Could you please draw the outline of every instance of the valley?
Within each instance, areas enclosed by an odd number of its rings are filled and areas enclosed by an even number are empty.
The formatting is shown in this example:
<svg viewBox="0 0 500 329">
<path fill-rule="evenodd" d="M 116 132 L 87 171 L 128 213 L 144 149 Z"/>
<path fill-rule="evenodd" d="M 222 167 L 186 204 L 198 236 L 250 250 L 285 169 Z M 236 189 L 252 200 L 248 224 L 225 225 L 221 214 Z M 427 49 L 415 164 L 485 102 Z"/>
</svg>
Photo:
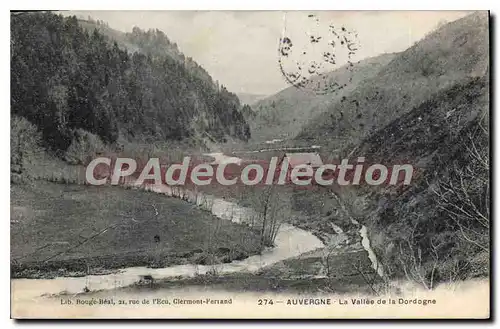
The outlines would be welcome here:
<svg viewBox="0 0 500 329">
<path fill-rule="evenodd" d="M 270 96 L 234 93 L 212 78 L 204 68 L 182 52 L 162 31 L 133 28 L 132 32 L 118 32 L 104 22 L 40 13 L 11 16 L 12 41 L 11 178 L 11 284 L 25 299 L 58 298 L 67 294 L 96 299 L 110 291 L 128 296 L 158 295 L 185 289 L 251 293 L 336 294 L 371 296 L 405 295 L 405 285 L 431 293 L 443 287 L 490 279 L 490 119 L 489 16 L 478 11 L 438 27 L 403 52 L 385 53 L 358 61 L 350 71 L 343 65 L 327 75 L 347 86 L 330 94 L 318 95 L 290 86 Z M 90 186 L 84 177 L 85 167 L 97 156 L 127 157 L 144 162 L 157 156 L 163 165 L 178 164 L 185 155 L 205 164 L 269 162 L 272 157 L 291 157 L 297 153 L 329 163 L 345 159 L 366 158 L 366 162 L 388 165 L 410 163 L 418 170 L 411 185 L 379 186 L 311 186 L 307 188 L 238 185 L 174 186 L 135 183 L 138 175 L 130 176 L 118 186 Z M 370 304 L 360 297 L 353 304 Z"/>
</svg>

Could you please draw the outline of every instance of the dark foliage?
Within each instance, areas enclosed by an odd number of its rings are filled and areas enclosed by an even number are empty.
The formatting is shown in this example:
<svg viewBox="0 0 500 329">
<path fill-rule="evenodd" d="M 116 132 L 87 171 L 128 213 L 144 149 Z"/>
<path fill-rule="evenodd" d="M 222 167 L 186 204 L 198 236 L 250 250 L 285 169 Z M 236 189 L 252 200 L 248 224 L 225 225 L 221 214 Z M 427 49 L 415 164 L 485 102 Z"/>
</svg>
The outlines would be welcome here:
<svg viewBox="0 0 500 329">
<path fill-rule="evenodd" d="M 208 138 L 214 141 L 223 141 L 227 135 L 245 140 L 249 138 L 249 129 L 241 112 L 239 98 L 224 87 L 213 83 L 209 75 L 199 66 L 179 53 L 174 54 L 151 51 L 129 53 L 96 29 L 90 32 L 80 26 L 76 17 L 64 17 L 50 13 L 11 15 L 11 114 L 25 118 L 39 127 L 42 133 L 44 145 L 54 150 L 67 150 L 77 129 L 83 129 L 97 135 L 106 143 L 115 143 L 120 135 L 129 140 L 142 140 L 148 142 L 167 140 L 179 140 L 192 137 Z M 130 38 L 150 50 L 170 41 L 161 31 L 143 31 L 135 28 Z"/>
</svg>

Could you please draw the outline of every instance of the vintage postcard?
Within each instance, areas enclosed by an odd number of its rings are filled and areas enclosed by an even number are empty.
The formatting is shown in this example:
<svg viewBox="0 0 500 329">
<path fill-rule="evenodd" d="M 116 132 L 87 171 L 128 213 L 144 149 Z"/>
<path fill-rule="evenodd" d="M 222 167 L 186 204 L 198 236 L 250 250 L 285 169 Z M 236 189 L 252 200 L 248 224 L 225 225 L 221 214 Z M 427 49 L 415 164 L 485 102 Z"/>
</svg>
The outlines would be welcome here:
<svg viewBox="0 0 500 329">
<path fill-rule="evenodd" d="M 11 87 L 10 156 L 11 317 L 17 319 L 43 318 L 290 319 L 368 319 L 449 318 L 489 319 L 490 309 L 490 14 L 486 11 L 11 11 L 10 18 Z"/>
</svg>

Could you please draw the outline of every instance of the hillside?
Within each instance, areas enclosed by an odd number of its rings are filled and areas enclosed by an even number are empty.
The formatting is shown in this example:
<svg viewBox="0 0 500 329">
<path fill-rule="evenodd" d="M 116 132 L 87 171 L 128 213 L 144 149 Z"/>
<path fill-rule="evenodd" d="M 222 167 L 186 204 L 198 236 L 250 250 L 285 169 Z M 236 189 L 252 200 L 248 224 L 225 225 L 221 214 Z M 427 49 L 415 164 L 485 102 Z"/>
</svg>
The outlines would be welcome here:
<svg viewBox="0 0 500 329">
<path fill-rule="evenodd" d="M 170 40 L 162 31 L 157 29 L 143 30 L 136 26 L 132 30 L 132 32 L 121 32 L 110 27 L 105 21 L 95 20 L 89 17 L 88 19 L 78 19 L 79 25 L 89 32 L 96 30 L 107 38 L 108 42 L 112 43 L 116 42 L 120 48 L 126 50 L 130 53 L 136 52 L 155 57 L 167 57 L 181 65 L 191 74 L 202 80 L 214 90 L 218 88 L 218 82 L 214 82 L 212 78 L 206 70 L 197 63 L 190 57 L 186 57 L 179 49 L 176 43 Z"/>
<path fill-rule="evenodd" d="M 325 158 L 365 157 L 367 163 L 394 164 L 411 163 L 415 170 L 410 186 L 377 187 L 371 186 L 349 187 L 325 192 L 324 196 L 303 194 L 294 201 L 300 209 L 314 209 L 313 204 L 323 203 L 322 212 L 328 207 L 338 208 L 335 200 L 327 194 L 336 193 L 348 211 L 368 228 L 371 243 L 389 278 L 401 278 L 418 283 L 430 289 L 443 282 L 451 282 L 489 274 L 490 233 L 489 90 L 488 18 L 486 13 L 476 13 L 442 27 L 396 57 L 373 78 L 363 82 L 348 96 L 346 101 L 333 106 L 302 131 L 298 139 L 319 141 L 327 147 L 322 152 Z M 340 148 L 341 152 L 331 152 L 335 148 Z M 340 211 L 340 217 L 348 216 Z"/>
<path fill-rule="evenodd" d="M 295 137 L 302 127 L 308 124 L 308 121 L 326 111 L 334 104 L 339 102 L 351 92 L 364 80 L 373 77 L 379 70 L 390 62 L 395 55 L 393 54 L 386 54 L 360 61 L 347 71 L 347 65 L 325 75 L 328 80 L 335 81 L 346 86 L 340 90 L 322 95 L 317 95 L 312 92 L 297 88 L 293 86 L 289 87 L 274 95 L 259 101 L 251 106 L 257 114 L 256 118 L 250 122 L 253 139 L 258 140 L 271 140 L 277 138 L 286 139 Z"/>
<path fill-rule="evenodd" d="M 255 94 L 247 93 L 237 93 L 237 95 L 239 98 L 242 104 L 253 105 L 259 101 L 267 97 L 266 95 Z"/>
<path fill-rule="evenodd" d="M 395 56 L 393 60 L 370 79 L 365 79 L 346 97 L 345 101 L 332 104 L 326 112 L 318 116 L 303 128 L 297 139 L 306 140 L 321 140 L 328 144 L 330 149 L 335 149 L 348 143 L 354 147 L 360 140 L 420 104 L 437 91 L 446 89 L 462 79 L 473 76 L 483 76 L 486 72 L 488 64 L 488 22 L 487 13 L 475 13 L 441 27 L 405 51 Z"/>
<path fill-rule="evenodd" d="M 421 252 L 423 263 L 420 269 L 413 269 L 415 276 L 418 270 L 427 274 L 434 268 L 447 278 L 436 276 L 435 280 L 465 279 L 470 277 L 488 275 L 489 269 L 488 257 L 489 245 L 489 209 L 490 205 L 489 182 L 489 85 L 487 77 L 468 79 L 431 95 L 430 99 L 405 114 L 362 142 L 353 156 L 364 156 L 376 163 L 412 163 L 416 171 L 414 180 L 408 188 L 382 189 L 375 193 L 365 190 L 357 191 L 358 198 L 365 200 L 365 213 L 370 215 L 363 220 L 373 233 L 372 245 L 383 259 L 389 272 L 402 275 L 414 256 Z"/>
<path fill-rule="evenodd" d="M 232 138 L 245 140 L 249 138 L 249 129 L 244 117 L 238 97 L 213 81 L 205 71 L 190 59 L 184 57 L 160 30 L 143 32 L 137 28 L 123 39 L 123 35 L 108 28 L 105 35 L 98 29 L 89 30 L 82 27 L 76 17 L 64 17 L 50 13 L 12 13 L 11 18 L 11 113 L 16 118 L 24 118 L 41 132 L 42 146 L 62 155 L 71 147 L 78 148 L 77 144 L 91 140 L 98 144 L 114 145 L 118 143 L 137 142 L 147 143 L 190 140 L 198 141 L 207 140 L 219 142 Z M 139 50 L 134 52 L 119 45 L 124 40 Z M 13 134 L 21 133 L 17 126 L 13 126 Z"/>
<path fill-rule="evenodd" d="M 102 274 L 133 266 L 157 268 L 185 264 L 209 265 L 239 260 L 261 252 L 262 240 L 257 230 L 211 215 L 211 206 L 204 209 L 179 198 L 125 188 L 88 186 L 84 173 L 88 162 L 103 153 L 140 158 L 160 156 L 172 161 L 185 155 L 202 151 L 206 144 L 223 142 L 227 139 L 246 140 L 251 136 L 244 116 L 252 112 L 248 106 L 242 105 L 236 95 L 212 80 L 206 71 L 190 59 L 185 57 L 161 31 L 145 31 L 135 28 L 132 33 L 126 34 L 113 30 L 102 22 L 91 23 L 47 12 L 11 13 L 11 177 L 11 277 L 40 278 Z M 89 284 L 85 283 L 81 290 L 89 292 Z"/>
</svg>

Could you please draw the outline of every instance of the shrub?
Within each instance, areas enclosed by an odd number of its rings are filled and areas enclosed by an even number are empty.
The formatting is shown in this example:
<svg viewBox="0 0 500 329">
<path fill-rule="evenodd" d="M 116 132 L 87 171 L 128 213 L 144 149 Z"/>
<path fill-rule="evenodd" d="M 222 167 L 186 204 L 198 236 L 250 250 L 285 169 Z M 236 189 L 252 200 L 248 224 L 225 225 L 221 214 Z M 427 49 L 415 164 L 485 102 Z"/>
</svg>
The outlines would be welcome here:
<svg viewBox="0 0 500 329">
<path fill-rule="evenodd" d="M 71 164 L 79 165 L 78 164 L 84 165 L 90 161 L 97 153 L 102 152 L 106 149 L 106 146 L 98 136 L 91 133 L 82 129 L 77 129 L 74 133 L 75 136 L 66 152 L 65 156 L 66 160 Z"/>
<path fill-rule="evenodd" d="M 36 161 L 34 158 L 42 152 L 41 143 L 41 134 L 34 125 L 24 118 L 15 116 L 13 116 L 11 120 L 11 138 L 10 142 L 11 156 L 11 173 L 21 175 L 25 170 L 26 166 Z"/>
</svg>

